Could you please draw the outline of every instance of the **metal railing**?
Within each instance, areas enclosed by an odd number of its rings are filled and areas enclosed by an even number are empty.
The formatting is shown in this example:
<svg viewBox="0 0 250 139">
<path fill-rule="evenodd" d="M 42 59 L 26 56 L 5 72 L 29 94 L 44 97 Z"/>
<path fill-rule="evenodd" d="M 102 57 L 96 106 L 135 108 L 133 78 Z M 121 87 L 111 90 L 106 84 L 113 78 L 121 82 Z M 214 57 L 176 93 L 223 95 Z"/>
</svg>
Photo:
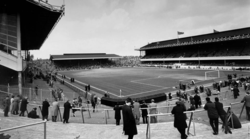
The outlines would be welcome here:
<svg viewBox="0 0 250 139">
<path fill-rule="evenodd" d="M 43 124 L 44 124 L 44 139 L 46 139 L 47 134 L 46 136 L 46 134 L 47 130 L 46 132 L 47 128 L 46 130 L 46 124 L 47 120 L 43 120 L 45 121 L 30 124 L 20 126 L 12 127 L 13 128 L 0 129 L 0 133 L 8 131 L 22 128 L 36 125 Z"/>
<path fill-rule="evenodd" d="M 188 131 L 190 131 L 191 124 L 193 121 L 193 128 L 194 132 L 193 136 L 196 136 L 195 123 L 194 118 L 193 120 L 194 113 L 206 111 L 207 110 L 202 109 L 201 110 L 189 111 L 183 112 L 186 114 L 191 113 L 191 116 L 190 116 L 188 125 L 187 134 L 192 134 Z M 151 135 L 150 124 L 151 120 L 150 122 L 151 117 L 156 116 L 163 116 L 174 115 L 171 113 L 161 113 L 159 114 L 148 114 L 148 120 L 146 132 L 146 139 L 151 139 Z M 224 106 L 224 108 L 231 108 L 231 106 Z M 232 126 L 233 127 L 234 127 L 233 124 L 233 118 L 231 118 Z"/>
</svg>

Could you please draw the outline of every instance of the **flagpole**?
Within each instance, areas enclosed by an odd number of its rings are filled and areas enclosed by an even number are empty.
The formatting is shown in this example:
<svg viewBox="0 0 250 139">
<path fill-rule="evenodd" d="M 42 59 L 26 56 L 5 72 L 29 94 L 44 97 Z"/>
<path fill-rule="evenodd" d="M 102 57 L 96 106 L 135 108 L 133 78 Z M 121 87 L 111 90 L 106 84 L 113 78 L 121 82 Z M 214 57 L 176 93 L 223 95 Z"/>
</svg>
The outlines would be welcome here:
<svg viewBox="0 0 250 139">
<path fill-rule="evenodd" d="M 179 35 L 177 30 L 177 45 L 179 41 Z"/>
</svg>

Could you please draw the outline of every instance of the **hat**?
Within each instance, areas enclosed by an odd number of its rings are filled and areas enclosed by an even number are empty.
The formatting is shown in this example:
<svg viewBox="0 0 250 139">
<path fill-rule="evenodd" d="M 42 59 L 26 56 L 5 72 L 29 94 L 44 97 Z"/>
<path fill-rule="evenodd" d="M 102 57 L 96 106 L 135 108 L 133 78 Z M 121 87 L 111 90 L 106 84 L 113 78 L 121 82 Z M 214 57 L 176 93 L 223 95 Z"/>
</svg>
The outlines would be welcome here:
<svg viewBox="0 0 250 139">
<path fill-rule="evenodd" d="M 133 102 L 131 98 L 129 96 L 126 101 L 131 103 L 132 105 Z"/>
</svg>

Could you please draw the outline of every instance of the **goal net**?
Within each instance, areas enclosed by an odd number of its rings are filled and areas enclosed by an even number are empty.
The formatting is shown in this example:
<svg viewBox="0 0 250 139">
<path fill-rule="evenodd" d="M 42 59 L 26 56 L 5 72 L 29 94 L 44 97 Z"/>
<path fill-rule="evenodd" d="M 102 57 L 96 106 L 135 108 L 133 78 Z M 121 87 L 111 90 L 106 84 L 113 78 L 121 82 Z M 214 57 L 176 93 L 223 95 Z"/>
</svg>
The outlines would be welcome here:
<svg viewBox="0 0 250 139">
<path fill-rule="evenodd" d="M 220 71 L 218 70 L 214 70 L 216 71 L 206 71 L 205 74 L 205 80 L 209 80 L 213 79 L 220 78 Z"/>
</svg>

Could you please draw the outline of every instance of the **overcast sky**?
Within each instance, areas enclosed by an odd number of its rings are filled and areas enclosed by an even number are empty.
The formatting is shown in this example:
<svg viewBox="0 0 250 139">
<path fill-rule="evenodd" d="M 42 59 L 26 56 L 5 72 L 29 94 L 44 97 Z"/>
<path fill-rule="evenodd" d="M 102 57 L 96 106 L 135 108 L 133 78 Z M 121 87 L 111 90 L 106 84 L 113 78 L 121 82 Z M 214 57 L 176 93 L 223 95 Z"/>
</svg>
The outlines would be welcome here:
<svg viewBox="0 0 250 139">
<path fill-rule="evenodd" d="M 152 42 L 177 38 L 177 30 L 185 33 L 179 37 L 182 37 L 210 33 L 214 30 L 222 31 L 241 28 L 250 26 L 250 0 L 65 0 L 66 7 L 65 14 L 45 42 L 40 50 L 30 52 L 37 58 L 48 59 L 50 55 L 68 53 L 100 53 L 117 54 L 123 56 L 139 55 L 139 52 L 134 50 L 136 48 L 140 48 L 148 43 Z M 50 4 L 59 5 L 63 5 L 63 0 L 48 0 Z"/>
</svg>

